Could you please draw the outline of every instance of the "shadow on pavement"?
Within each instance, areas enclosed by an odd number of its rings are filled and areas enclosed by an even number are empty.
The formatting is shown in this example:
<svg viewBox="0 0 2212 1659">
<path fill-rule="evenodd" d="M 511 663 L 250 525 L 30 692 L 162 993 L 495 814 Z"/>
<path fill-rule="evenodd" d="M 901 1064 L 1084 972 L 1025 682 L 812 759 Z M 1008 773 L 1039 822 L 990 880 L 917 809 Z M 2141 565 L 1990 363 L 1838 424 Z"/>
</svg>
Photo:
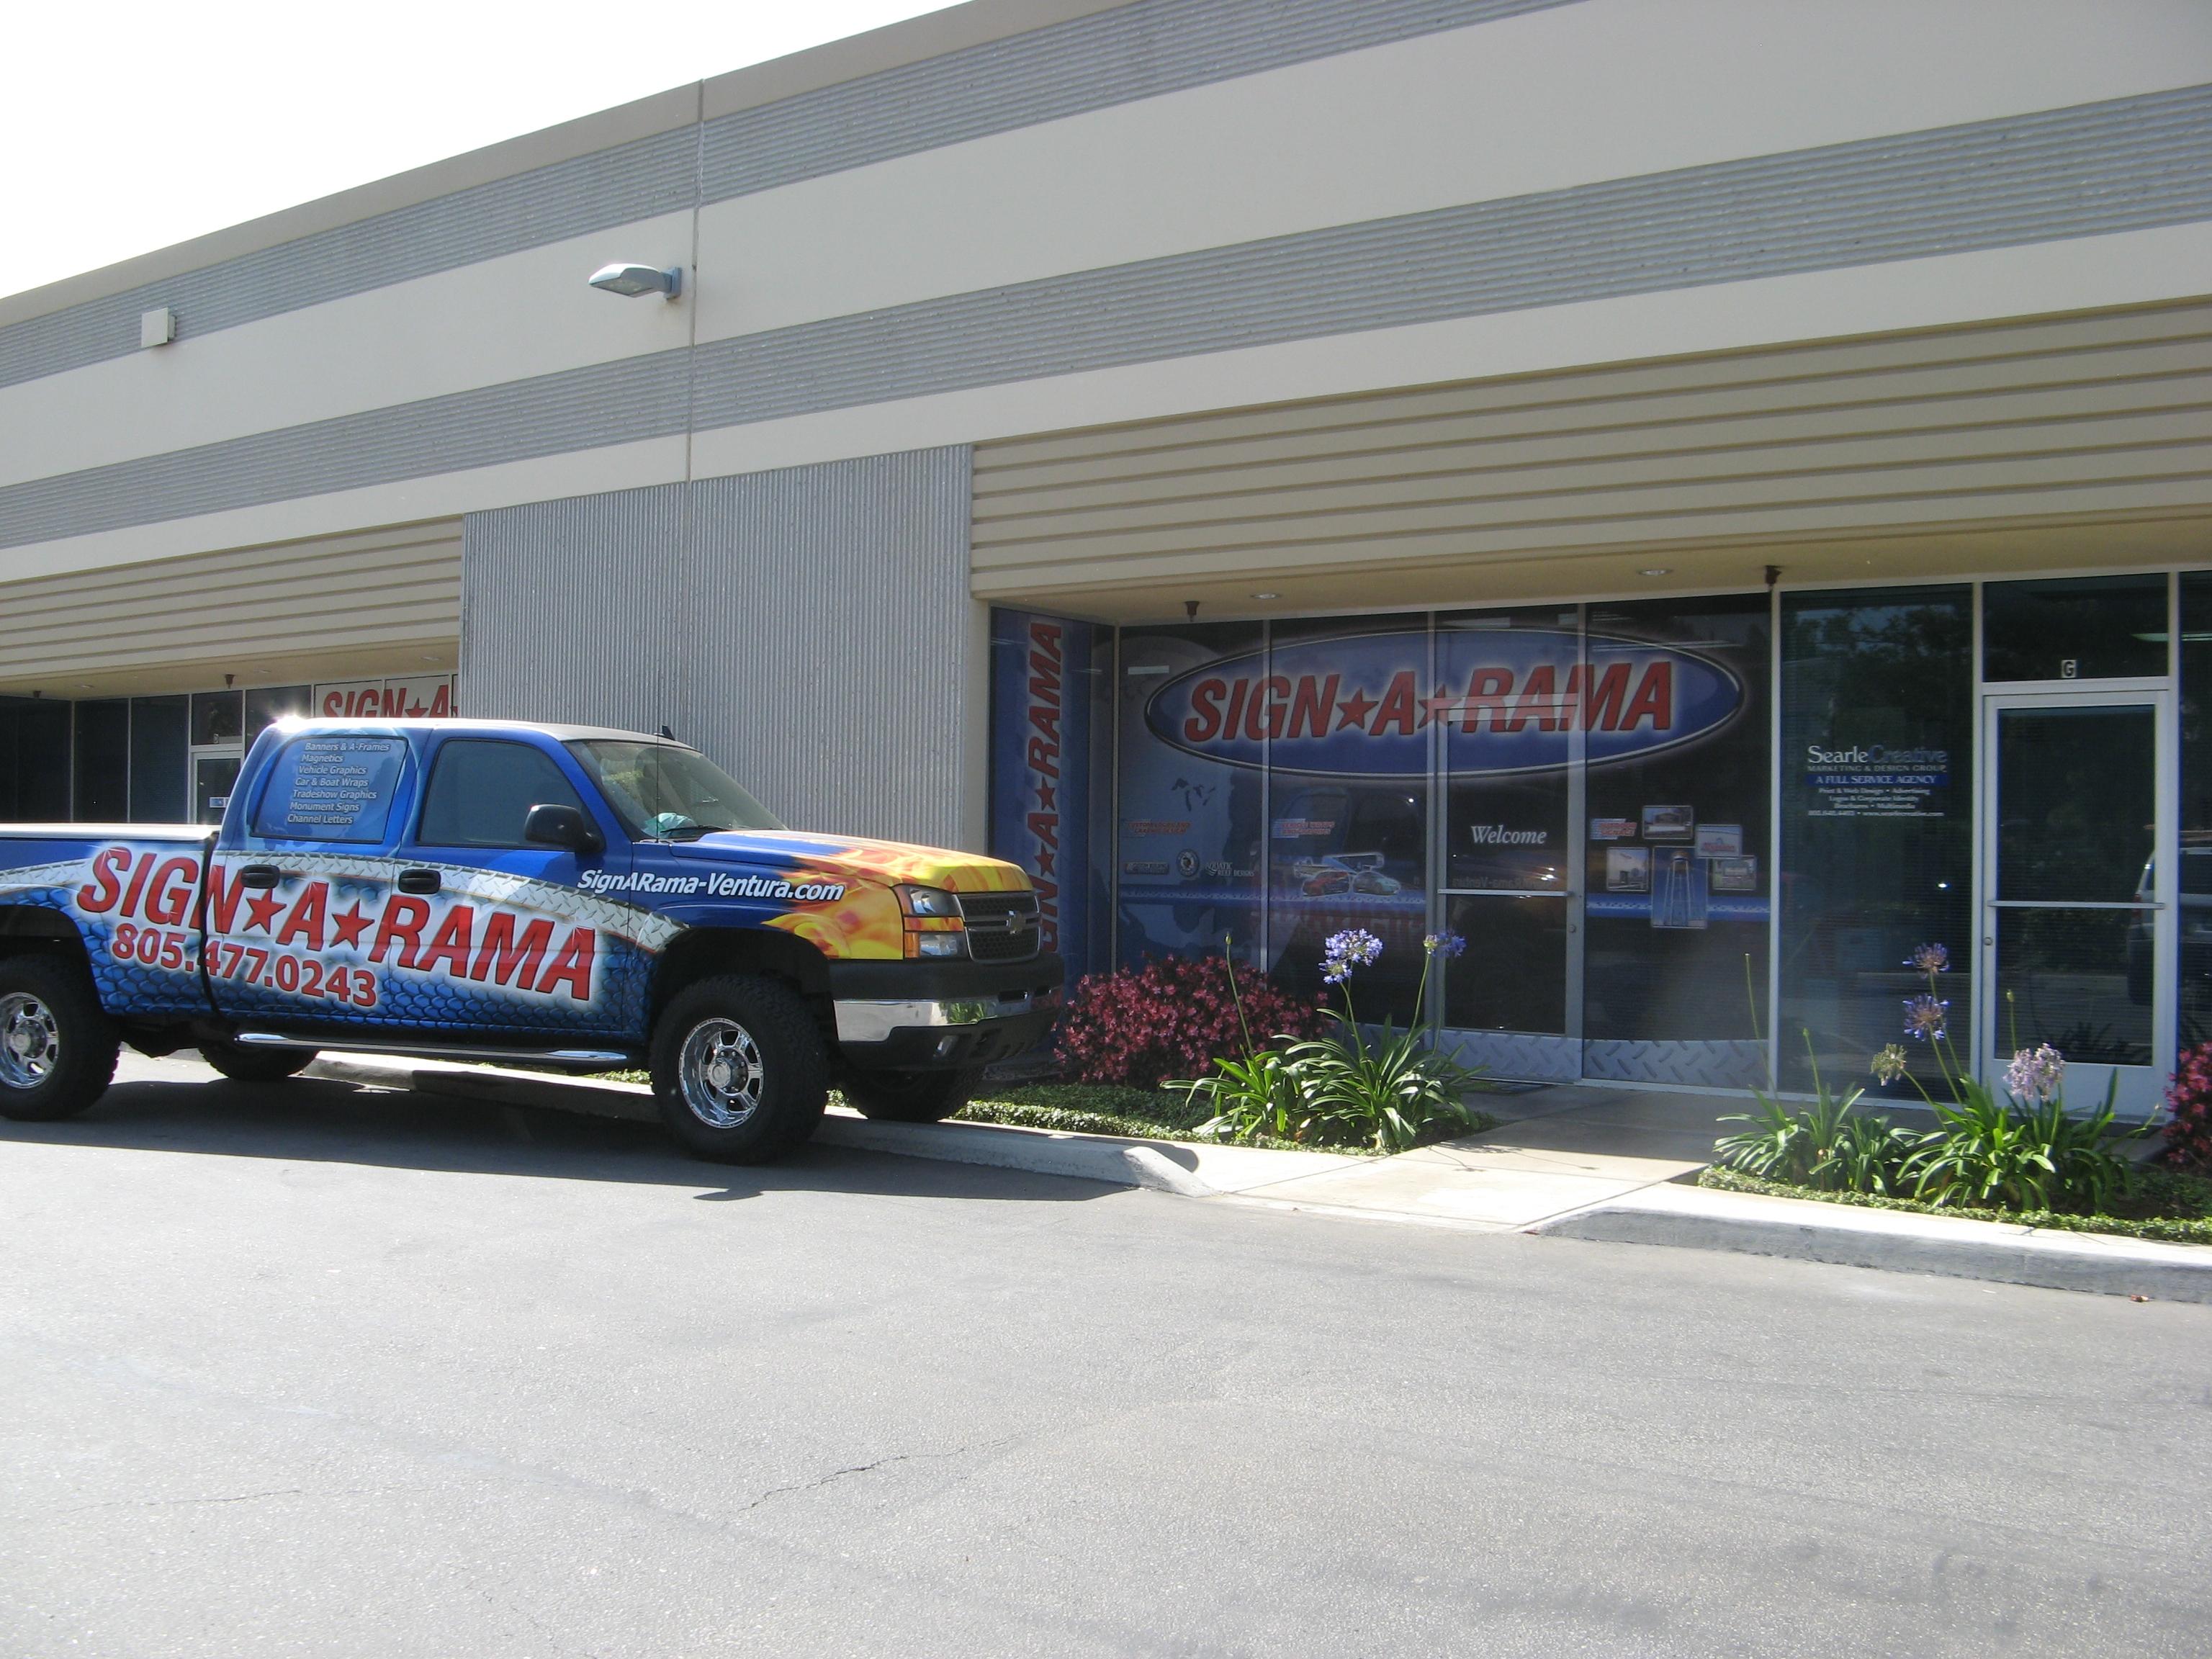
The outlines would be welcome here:
<svg viewBox="0 0 2212 1659">
<path fill-rule="evenodd" d="M 295 1078 L 275 1084 L 246 1085 L 222 1080 L 119 1080 L 82 1117 L 55 1123 L 0 1122 L 0 1146 L 16 1143 L 345 1164 L 441 1172 L 525 1176 L 696 1188 L 700 1201 L 733 1201 L 781 1189 L 966 1200 L 1072 1201 L 1103 1197 L 1116 1189 L 1073 1179 L 810 1145 L 775 1165 L 723 1167 L 680 1154 L 657 1124 L 363 1087 L 345 1083 Z"/>
</svg>

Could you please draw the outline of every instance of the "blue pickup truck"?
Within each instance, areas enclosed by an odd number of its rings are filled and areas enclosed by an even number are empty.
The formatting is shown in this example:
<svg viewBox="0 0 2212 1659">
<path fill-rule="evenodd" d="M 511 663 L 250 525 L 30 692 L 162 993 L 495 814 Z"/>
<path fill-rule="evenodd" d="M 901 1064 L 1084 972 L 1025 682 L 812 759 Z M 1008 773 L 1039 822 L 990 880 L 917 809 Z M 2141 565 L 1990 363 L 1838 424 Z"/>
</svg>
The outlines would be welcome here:
<svg viewBox="0 0 2212 1659">
<path fill-rule="evenodd" d="M 916 1122 L 945 1116 L 969 1099 L 986 1064 L 1031 1047 L 1052 1024 L 1063 983 L 1062 963 L 1041 948 L 1036 896 L 1016 866 L 956 852 L 787 830 L 702 754 L 669 740 L 611 729 L 487 721 L 286 720 L 264 732 L 247 757 L 220 826 L 0 826 L 0 1115 L 23 1121 L 62 1119 L 89 1107 L 110 1083 L 121 1042 L 155 1055 L 192 1047 L 228 1078 L 265 1083 L 295 1074 L 321 1049 L 510 1061 L 586 1073 L 644 1066 L 669 1130 L 693 1154 L 727 1163 L 772 1159 L 811 1135 L 833 1085 L 866 1115 Z"/>
</svg>

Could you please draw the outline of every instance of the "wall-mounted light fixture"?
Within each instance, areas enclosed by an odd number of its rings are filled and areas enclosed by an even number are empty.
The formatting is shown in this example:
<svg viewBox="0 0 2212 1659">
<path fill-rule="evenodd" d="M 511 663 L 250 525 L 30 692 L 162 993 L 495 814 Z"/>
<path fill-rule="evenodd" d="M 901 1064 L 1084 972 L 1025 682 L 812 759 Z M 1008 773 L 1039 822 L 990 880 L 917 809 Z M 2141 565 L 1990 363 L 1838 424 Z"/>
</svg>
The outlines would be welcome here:
<svg viewBox="0 0 2212 1659">
<path fill-rule="evenodd" d="M 683 285 L 683 267 L 660 268 L 633 262 L 619 262 L 605 265 L 590 276 L 589 283 L 595 289 L 631 298 L 655 293 L 672 301 L 679 296 Z"/>
</svg>

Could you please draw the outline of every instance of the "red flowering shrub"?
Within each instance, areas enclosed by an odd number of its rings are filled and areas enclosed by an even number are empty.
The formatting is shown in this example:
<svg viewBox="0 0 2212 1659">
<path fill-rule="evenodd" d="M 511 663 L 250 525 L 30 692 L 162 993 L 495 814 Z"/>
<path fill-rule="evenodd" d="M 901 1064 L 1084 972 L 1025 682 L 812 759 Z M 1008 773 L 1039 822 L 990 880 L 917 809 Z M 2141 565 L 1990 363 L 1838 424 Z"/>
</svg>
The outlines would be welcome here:
<svg viewBox="0 0 2212 1659">
<path fill-rule="evenodd" d="M 1243 1055 L 1247 1027 L 1254 1047 L 1270 1047 L 1279 1033 L 1300 1037 L 1318 1035 L 1323 1022 L 1320 1003 L 1295 999 L 1255 971 L 1241 971 L 1235 976 L 1245 1017 L 1241 1027 L 1225 962 L 1218 955 L 1202 958 L 1170 957 L 1079 981 L 1060 1025 L 1057 1048 L 1066 1074 L 1076 1082 L 1154 1087 L 1164 1080 L 1203 1077 L 1216 1057 Z"/>
<path fill-rule="evenodd" d="M 2165 1162 L 2185 1167 L 2212 1171 L 2212 1043 L 2203 1043 L 2182 1051 L 2165 1099 L 2172 1117 L 2165 1130 Z"/>
</svg>

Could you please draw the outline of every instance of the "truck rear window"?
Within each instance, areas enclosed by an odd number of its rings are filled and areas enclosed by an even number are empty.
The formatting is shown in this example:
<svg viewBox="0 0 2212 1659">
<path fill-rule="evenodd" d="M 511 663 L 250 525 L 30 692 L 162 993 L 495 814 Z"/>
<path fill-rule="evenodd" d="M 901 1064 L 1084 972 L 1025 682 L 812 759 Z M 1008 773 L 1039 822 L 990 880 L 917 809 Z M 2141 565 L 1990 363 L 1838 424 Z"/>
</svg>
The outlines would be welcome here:
<svg viewBox="0 0 2212 1659">
<path fill-rule="evenodd" d="M 253 817 L 252 832 L 262 837 L 371 843 L 382 842 L 407 751 L 405 740 L 398 737 L 343 734 L 313 734 L 293 739 L 276 757 Z"/>
</svg>

